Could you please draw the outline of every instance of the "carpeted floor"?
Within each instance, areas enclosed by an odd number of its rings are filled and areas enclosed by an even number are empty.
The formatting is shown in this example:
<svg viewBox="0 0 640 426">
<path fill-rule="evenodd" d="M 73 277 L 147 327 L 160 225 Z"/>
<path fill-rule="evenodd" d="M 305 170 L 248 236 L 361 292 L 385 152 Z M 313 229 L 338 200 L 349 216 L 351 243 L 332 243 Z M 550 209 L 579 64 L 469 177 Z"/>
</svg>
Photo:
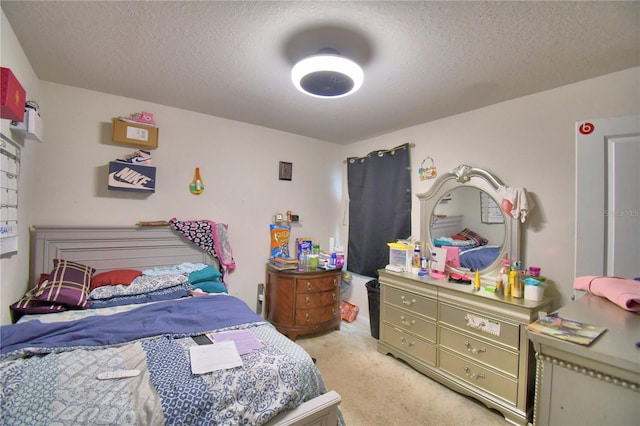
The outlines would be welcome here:
<svg viewBox="0 0 640 426">
<path fill-rule="evenodd" d="M 317 365 L 329 390 L 334 390 L 342 396 L 341 410 L 347 426 L 401 425 L 406 426 L 431 425 L 501 425 L 510 424 L 498 413 L 489 409 L 477 401 L 454 392 L 414 370 L 406 364 L 389 355 L 385 356 L 376 351 L 377 339 L 372 337 L 368 326 L 357 322 L 347 323 L 342 321 L 341 330 L 309 336 L 299 336 L 296 341 L 313 357 L 317 359 Z"/>
</svg>

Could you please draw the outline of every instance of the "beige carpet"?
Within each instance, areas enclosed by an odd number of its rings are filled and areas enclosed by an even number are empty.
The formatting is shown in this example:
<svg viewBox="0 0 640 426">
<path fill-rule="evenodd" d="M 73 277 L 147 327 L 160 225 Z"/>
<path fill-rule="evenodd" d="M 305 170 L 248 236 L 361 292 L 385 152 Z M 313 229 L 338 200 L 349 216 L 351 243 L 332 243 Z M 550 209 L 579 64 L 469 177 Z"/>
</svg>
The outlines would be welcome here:
<svg viewBox="0 0 640 426">
<path fill-rule="evenodd" d="M 342 396 L 341 409 L 346 426 L 400 425 L 404 426 L 423 425 L 501 425 L 509 424 L 502 415 L 478 402 L 455 392 L 419 373 L 403 362 L 389 355 L 385 356 L 376 351 L 377 339 L 372 337 L 368 326 L 357 322 L 347 323 L 342 321 L 341 330 L 309 336 L 300 336 L 296 341 L 315 358 L 328 389 L 337 391 Z"/>
</svg>

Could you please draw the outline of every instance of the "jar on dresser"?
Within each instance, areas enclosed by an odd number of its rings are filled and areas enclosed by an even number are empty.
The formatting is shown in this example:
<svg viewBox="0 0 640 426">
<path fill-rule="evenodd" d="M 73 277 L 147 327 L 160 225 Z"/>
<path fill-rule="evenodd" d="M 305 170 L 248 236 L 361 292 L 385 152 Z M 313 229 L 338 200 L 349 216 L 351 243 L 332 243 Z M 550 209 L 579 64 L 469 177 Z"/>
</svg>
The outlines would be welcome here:
<svg viewBox="0 0 640 426">
<path fill-rule="evenodd" d="M 319 270 L 301 272 L 295 271 L 280 271 L 267 264 L 265 288 L 265 318 L 275 326 L 277 330 L 294 340 L 300 335 L 311 334 L 334 329 L 339 331 L 341 322 L 340 307 L 340 291 L 341 269 Z"/>
</svg>

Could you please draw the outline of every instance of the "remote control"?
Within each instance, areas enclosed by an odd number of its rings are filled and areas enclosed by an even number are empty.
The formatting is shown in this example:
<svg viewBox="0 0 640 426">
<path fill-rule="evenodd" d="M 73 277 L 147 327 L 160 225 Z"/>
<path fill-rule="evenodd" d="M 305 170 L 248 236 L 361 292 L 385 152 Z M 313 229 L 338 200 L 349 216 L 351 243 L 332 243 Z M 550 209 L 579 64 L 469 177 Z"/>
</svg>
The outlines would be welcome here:
<svg viewBox="0 0 640 426">
<path fill-rule="evenodd" d="M 140 370 L 121 370 L 105 372 L 98 374 L 97 378 L 101 380 L 116 379 L 123 378 L 134 377 L 140 374 Z"/>
</svg>

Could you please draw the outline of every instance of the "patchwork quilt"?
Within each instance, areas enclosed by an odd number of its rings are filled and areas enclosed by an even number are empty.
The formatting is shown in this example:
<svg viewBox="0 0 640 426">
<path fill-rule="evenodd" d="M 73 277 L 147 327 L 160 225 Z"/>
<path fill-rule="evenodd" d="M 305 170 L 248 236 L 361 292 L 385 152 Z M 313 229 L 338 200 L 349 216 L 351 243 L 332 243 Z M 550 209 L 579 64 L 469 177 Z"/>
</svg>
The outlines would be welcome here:
<svg viewBox="0 0 640 426">
<path fill-rule="evenodd" d="M 225 294 L 159 302 L 127 308 L 121 307 L 110 315 L 86 316 L 71 320 L 68 315 L 60 322 L 29 321 L 0 327 L 0 424 L 59 425 L 93 424 L 144 425 L 248 424 L 262 425 L 281 412 L 288 411 L 326 391 L 320 375 L 308 354 L 299 346 L 279 333 L 237 298 Z M 190 348 L 198 343 L 191 337 L 218 331 L 247 329 L 264 343 L 263 347 L 241 356 L 242 366 L 199 375 L 191 374 Z M 101 372 L 137 369 L 142 373 L 135 377 L 107 380 L 97 380 Z"/>
</svg>

